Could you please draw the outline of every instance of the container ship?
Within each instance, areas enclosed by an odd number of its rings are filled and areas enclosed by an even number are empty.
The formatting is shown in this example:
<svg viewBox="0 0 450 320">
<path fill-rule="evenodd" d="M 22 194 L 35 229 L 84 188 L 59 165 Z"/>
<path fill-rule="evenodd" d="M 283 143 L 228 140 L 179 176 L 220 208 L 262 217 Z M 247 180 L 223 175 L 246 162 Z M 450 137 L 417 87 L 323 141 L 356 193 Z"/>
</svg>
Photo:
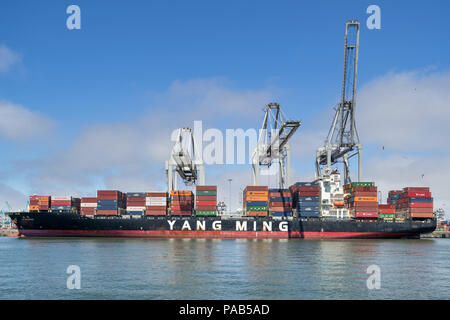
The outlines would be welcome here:
<svg viewBox="0 0 450 320">
<path fill-rule="evenodd" d="M 436 227 L 436 220 L 433 213 L 433 199 L 428 188 L 405 188 L 401 190 L 394 190 L 389 193 L 388 204 L 380 205 L 377 198 L 377 187 L 372 183 L 362 182 L 354 183 L 332 190 L 329 185 L 335 186 L 339 180 L 339 174 L 333 173 L 328 181 L 310 182 L 299 182 L 286 189 L 270 189 L 266 186 L 248 186 L 243 193 L 243 211 L 240 217 L 225 216 L 217 208 L 217 186 L 197 186 L 195 194 L 189 190 L 179 190 L 168 192 L 141 192 L 123 193 L 117 190 L 97 190 L 97 197 L 76 198 L 69 196 L 30 196 L 30 203 L 28 212 L 10 212 L 9 215 L 18 228 L 19 236 L 26 237 L 128 237 L 153 238 L 282 239 L 296 238 L 303 239 L 356 239 L 379 238 L 420 238 L 420 234 L 433 232 Z"/>
<path fill-rule="evenodd" d="M 298 182 L 289 186 L 289 139 L 300 126 L 302 121 L 286 120 L 278 103 L 270 103 L 266 106 L 264 118 L 252 161 L 253 185 L 245 188 L 242 195 L 243 206 L 238 217 L 224 215 L 218 204 L 217 186 L 205 186 L 203 160 L 196 155 L 196 136 L 190 128 L 180 128 L 170 158 L 166 163 L 168 191 L 123 193 L 117 190 L 98 190 L 96 197 L 75 198 L 71 196 L 30 196 L 28 212 L 9 212 L 12 221 L 18 226 L 19 235 L 24 237 L 49 236 L 178 238 L 284 238 L 320 239 L 371 238 L 418 238 L 421 234 L 433 232 L 436 227 L 436 218 L 433 212 L 433 199 L 429 187 L 406 187 L 401 190 L 390 190 L 386 203 L 380 203 L 377 186 L 372 182 L 362 182 L 361 168 L 362 156 L 360 151 L 362 147 L 356 127 L 355 112 L 357 70 L 360 26 L 358 21 L 351 20 L 346 23 L 344 50 L 344 59 L 342 96 L 324 146 L 316 150 L 316 179 L 311 182 Z M 278 189 L 258 185 L 259 168 L 276 162 L 280 165 Z M 351 182 L 349 171 L 349 159 L 358 154 L 358 182 Z M 178 190 L 176 182 L 178 174 L 187 185 L 196 185 L 195 190 Z M 334 166 L 339 163 L 344 163 L 342 185 L 340 174 Z"/>
</svg>

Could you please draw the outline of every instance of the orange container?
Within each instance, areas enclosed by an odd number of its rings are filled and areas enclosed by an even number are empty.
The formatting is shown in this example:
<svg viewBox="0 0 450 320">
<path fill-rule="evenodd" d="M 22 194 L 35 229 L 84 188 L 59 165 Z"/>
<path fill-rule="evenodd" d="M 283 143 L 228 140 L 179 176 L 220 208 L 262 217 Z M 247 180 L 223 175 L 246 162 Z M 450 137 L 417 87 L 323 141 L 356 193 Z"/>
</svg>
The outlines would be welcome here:
<svg viewBox="0 0 450 320">
<path fill-rule="evenodd" d="M 30 205 L 29 207 L 29 211 L 39 211 L 39 205 Z"/>
</svg>

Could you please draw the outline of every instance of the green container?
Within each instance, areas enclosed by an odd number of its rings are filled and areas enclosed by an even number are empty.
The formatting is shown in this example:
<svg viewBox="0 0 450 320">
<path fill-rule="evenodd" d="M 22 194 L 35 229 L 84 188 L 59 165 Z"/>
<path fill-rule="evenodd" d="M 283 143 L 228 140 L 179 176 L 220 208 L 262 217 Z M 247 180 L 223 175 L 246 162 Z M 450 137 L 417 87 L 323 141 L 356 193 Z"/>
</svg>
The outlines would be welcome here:
<svg viewBox="0 0 450 320">
<path fill-rule="evenodd" d="M 216 211 L 199 210 L 195 210 L 197 211 L 195 212 L 196 216 L 215 216 L 217 215 Z"/>
<path fill-rule="evenodd" d="M 246 209 L 246 211 L 268 211 L 268 206 L 247 206 Z"/>
<path fill-rule="evenodd" d="M 373 182 L 353 182 L 352 184 L 351 182 L 351 187 L 370 187 L 375 186 L 375 183 Z"/>
<path fill-rule="evenodd" d="M 196 193 L 197 196 L 215 196 L 217 195 L 217 191 L 209 190 L 197 190 Z"/>
<path fill-rule="evenodd" d="M 395 214 L 379 214 L 379 217 L 385 219 L 391 219 L 395 218 Z"/>
</svg>

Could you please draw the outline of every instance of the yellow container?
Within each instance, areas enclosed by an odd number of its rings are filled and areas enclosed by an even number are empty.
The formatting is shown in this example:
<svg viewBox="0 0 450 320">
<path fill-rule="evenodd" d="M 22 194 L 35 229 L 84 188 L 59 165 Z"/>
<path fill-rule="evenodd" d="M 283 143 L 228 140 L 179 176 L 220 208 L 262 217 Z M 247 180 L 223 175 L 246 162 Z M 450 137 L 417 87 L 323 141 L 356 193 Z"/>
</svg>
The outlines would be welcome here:
<svg viewBox="0 0 450 320">
<path fill-rule="evenodd" d="M 268 196 L 268 191 L 247 191 L 246 194 L 246 196 Z"/>
<path fill-rule="evenodd" d="M 171 193 L 171 195 L 191 195 L 193 194 L 192 191 L 188 190 L 172 190 Z"/>
<path fill-rule="evenodd" d="M 377 202 L 377 197 L 356 197 L 355 196 L 354 201 L 370 201 Z"/>
<path fill-rule="evenodd" d="M 249 196 L 244 199 L 247 201 L 268 201 L 268 196 Z"/>
</svg>

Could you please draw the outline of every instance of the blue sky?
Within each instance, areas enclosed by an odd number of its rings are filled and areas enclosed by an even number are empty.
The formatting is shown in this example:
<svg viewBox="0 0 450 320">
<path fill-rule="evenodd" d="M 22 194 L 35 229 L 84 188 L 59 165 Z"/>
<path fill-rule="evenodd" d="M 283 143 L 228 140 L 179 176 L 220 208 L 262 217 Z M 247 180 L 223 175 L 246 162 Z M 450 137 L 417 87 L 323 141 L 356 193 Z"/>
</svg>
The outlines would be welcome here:
<svg viewBox="0 0 450 320">
<path fill-rule="evenodd" d="M 449 24 L 447 18 L 450 7 L 449 1 L 257 1 L 60 1 L 3 1 L 0 5 L 0 43 L 17 57 L 0 76 L 0 101 L 22 107 L 33 115 L 29 121 L 35 125 L 35 120 L 43 121 L 47 132 L 31 131 L 31 137 L 16 137 L 0 133 L 1 160 L 0 183 L 11 197 L 32 192 L 54 191 L 51 186 L 82 194 L 99 187 L 129 187 L 121 178 L 137 173 L 147 162 L 146 177 L 155 181 L 163 179 L 161 159 L 132 154 L 134 150 L 125 150 L 126 156 L 108 163 L 108 170 L 93 162 L 94 170 L 89 170 L 89 160 L 72 171 L 72 175 L 83 176 L 83 181 L 73 181 L 55 168 L 52 159 L 58 159 L 66 166 L 72 166 L 68 155 L 75 157 L 84 148 L 80 145 L 92 140 L 88 134 L 108 140 L 108 132 L 119 134 L 115 127 L 125 130 L 117 147 L 119 153 L 126 141 L 147 138 L 158 134 L 159 126 L 173 129 L 180 125 L 188 126 L 202 114 L 197 108 L 206 101 L 205 92 L 250 107 L 249 115 L 239 118 L 239 111 L 222 104 L 210 105 L 207 125 L 220 128 L 239 127 L 253 128 L 260 125 L 263 104 L 274 100 L 280 102 L 288 116 L 304 120 L 304 125 L 297 135 L 305 134 L 293 164 L 299 178 L 312 174 L 312 164 L 318 136 L 330 125 L 333 107 L 339 99 L 341 83 L 344 28 L 346 20 L 356 19 L 361 22 L 359 77 L 358 88 L 365 89 L 362 99 L 368 101 L 380 84 L 379 79 L 383 79 L 393 87 L 400 77 L 406 87 L 423 84 L 427 88 L 443 87 L 440 93 L 445 97 L 450 60 Z M 445 164 L 450 151 L 436 146 L 430 150 L 418 141 L 415 147 L 402 148 L 402 144 L 395 144 L 381 157 L 390 164 L 392 157 L 412 157 L 417 164 L 438 160 Z M 365 147 L 365 164 L 370 165 L 370 159 L 378 159 L 378 147 L 398 138 L 394 133 L 389 137 L 380 138 L 375 133 L 362 136 Z M 365 10 L 371 3 L 381 7 L 381 30 L 368 30 L 365 25 L 368 15 Z M 66 29 L 67 8 L 71 3 L 81 7 L 81 30 Z M 43 176 L 61 176 L 58 181 L 44 181 Z M 436 185 L 443 199 L 448 195 Z M 219 178 L 221 173 L 214 168 L 214 177 Z M 416 180 L 405 177 L 405 184 Z M 133 126 L 143 129 L 134 133 Z M 19 117 L 9 122 L 22 122 Z M 229 168 L 240 172 L 248 169 Z M 361 112 L 370 105 L 361 105 Z M 380 170 L 367 173 L 382 174 Z M 164 186 L 163 182 L 150 185 Z"/>
</svg>

